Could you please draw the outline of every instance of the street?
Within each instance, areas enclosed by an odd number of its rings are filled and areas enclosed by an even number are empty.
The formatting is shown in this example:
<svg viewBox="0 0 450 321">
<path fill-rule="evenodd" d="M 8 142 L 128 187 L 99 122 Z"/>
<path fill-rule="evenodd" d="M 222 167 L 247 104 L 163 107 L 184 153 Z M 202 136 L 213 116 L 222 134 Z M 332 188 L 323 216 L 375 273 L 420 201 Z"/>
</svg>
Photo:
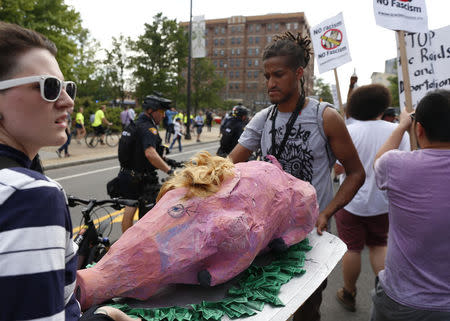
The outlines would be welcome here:
<svg viewBox="0 0 450 321">
<path fill-rule="evenodd" d="M 99 199 L 107 199 L 106 188 L 106 183 L 117 175 L 119 168 L 119 164 L 117 159 L 110 160 L 50 170 L 46 171 L 46 175 L 59 182 L 64 188 L 67 194 L 86 199 L 92 198 Z M 362 265 L 361 274 L 358 281 L 357 311 L 353 313 L 345 310 L 338 304 L 335 298 L 336 291 L 343 285 L 342 279 L 341 264 L 338 264 L 328 278 L 328 285 L 325 291 L 321 309 L 322 313 L 322 321 L 330 321 L 334 320 L 343 321 L 369 320 L 371 302 L 370 293 L 374 285 L 374 277 L 370 265 L 368 255 L 368 251 L 364 250 L 362 254 Z M 186 146 L 182 153 L 175 152 L 169 155 L 169 157 L 178 161 L 183 161 L 187 160 L 197 152 L 205 150 L 214 155 L 218 147 L 218 142 L 212 142 L 199 145 L 194 145 Z M 96 216 L 101 217 L 114 212 L 117 218 L 111 226 L 112 230 L 109 238 L 114 241 L 121 235 L 121 229 L 120 225 L 121 217 L 114 209 L 107 210 L 99 210 Z M 75 229 L 82 223 L 81 216 L 80 207 L 70 208 L 73 226 Z M 333 220 L 331 233 L 336 234 L 336 228 Z M 159 176 L 165 178 L 165 173 Z"/>
</svg>

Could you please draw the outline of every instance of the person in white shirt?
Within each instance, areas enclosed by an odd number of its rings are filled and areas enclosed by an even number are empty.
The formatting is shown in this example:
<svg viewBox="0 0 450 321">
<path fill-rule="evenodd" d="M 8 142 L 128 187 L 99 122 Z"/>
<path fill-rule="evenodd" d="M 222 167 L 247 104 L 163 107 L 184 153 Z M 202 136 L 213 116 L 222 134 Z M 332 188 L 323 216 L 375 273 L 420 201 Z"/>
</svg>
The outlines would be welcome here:
<svg viewBox="0 0 450 321">
<path fill-rule="evenodd" d="M 388 202 L 386 192 L 380 190 L 376 185 L 373 165 L 376 153 L 389 137 L 397 126 L 381 119 L 391 100 L 390 92 L 384 85 L 373 84 L 356 88 L 349 98 L 347 106 L 348 115 L 353 119 L 352 123 L 346 126 L 348 130 L 365 170 L 366 176 L 365 182 L 351 201 L 342 209 L 335 214 L 337 228 L 339 237 L 346 243 L 348 250 L 343 259 L 343 272 L 344 286 L 337 291 L 337 299 L 345 308 L 351 311 L 356 311 L 356 284 L 361 268 L 361 252 L 366 244 L 369 248 L 370 263 L 376 276 L 384 267 L 387 244 L 387 236 L 389 224 L 388 219 Z M 410 147 L 408 134 L 406 133 L 403 138 L 399 149 L 409 151 Z M 345 174 L 342 167 L 338 165 L 335 169 L 337 174 L 343 173 L 345 179 Z"/>
</svg>

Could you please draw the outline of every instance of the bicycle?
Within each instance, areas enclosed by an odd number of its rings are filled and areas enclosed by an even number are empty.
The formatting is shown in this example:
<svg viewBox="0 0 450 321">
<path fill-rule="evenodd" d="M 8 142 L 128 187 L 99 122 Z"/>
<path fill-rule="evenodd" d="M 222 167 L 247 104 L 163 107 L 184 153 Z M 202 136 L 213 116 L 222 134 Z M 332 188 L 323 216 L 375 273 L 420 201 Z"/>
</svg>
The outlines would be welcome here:
<svg viewBox="0 0 450 321">
<path fill-rule="evenodd" d="M 117 146 L 119 142 L 120 136 L 121 135 L 117 132 L 113 132 L 109 127 L 105 129 L 105 141 L 108 146 L 113 147 Z M 86 145 L 90 148 L 95 148 L 101 140 L 101 134 L 99 135 L 96 134 L 95 131 L 94 131 L 87 133 L 85 136 L 85 141 Z"/>
<path fill-rule="evenodd" d="M 129 206 L 136 207 L 139 202 L 135 200 L 123 199 L 114 199 L 100 200 L 98 201 L 94 199 L 85 200 L 72 196 L 68 196 L 68 203 L 69 207 L 74 207 L 80 205 L 87 205 L 81 210 L 83 217 L 84 224 L 83 226 L 74 238 L 74 242 L 78 245 L 78 256 L 77 269 L 81 269 L 86 268 L 87 265 L 97 262 L 106 254 L 109 249 L 111 244 L 109 238 L 103 235 L 107 227 L 111 225 L 111 219 L 101 222 L 97 229 L 92 218 L 92 214 L 95 213 L 95 208 L 100 208 L 105 205 L 108 205 L 117 210 L 121 209 L 122 206 Z"/>
</svg>

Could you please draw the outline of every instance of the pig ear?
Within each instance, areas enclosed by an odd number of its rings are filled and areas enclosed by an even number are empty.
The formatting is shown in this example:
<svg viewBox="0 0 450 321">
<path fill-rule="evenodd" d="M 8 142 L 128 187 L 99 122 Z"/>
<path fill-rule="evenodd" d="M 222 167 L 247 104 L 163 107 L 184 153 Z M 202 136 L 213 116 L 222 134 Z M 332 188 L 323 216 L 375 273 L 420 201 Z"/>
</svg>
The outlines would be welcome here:
<svg viewBox="0 0 450 321">
<path fill-rule="evenodd" d="M 280 169 L 282 169 L 282 166 L 281 165 L 276 158 L 272 155 L 267 155 L 264 157 L 264 161 L 271 163 L 278 167 Z"/>
</svg>

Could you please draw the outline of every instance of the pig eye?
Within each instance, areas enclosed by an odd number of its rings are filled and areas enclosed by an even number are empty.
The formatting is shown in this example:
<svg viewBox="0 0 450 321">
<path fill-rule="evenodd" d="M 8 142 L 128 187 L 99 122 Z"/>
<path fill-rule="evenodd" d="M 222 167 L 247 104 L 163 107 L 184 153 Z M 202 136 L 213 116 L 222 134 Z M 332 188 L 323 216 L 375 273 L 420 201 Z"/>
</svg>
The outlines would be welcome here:
<svg viewBox="0 0 450 321">
<path fill-rule="evenodd" d="M 182 217 L 185 213 L 186 211 L 183 205 L 182 204 L 179 204 L 175 205 L 168 210 L 168 214 L 172 217 L 174 218 L 178 218 Z"/>
</svg>

